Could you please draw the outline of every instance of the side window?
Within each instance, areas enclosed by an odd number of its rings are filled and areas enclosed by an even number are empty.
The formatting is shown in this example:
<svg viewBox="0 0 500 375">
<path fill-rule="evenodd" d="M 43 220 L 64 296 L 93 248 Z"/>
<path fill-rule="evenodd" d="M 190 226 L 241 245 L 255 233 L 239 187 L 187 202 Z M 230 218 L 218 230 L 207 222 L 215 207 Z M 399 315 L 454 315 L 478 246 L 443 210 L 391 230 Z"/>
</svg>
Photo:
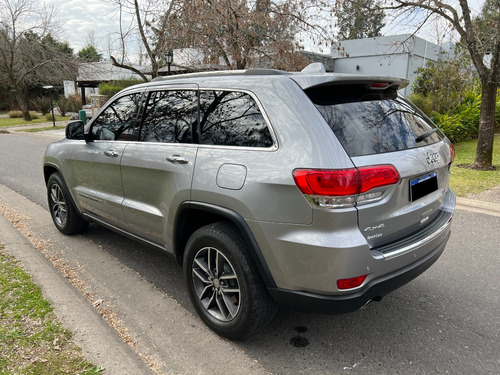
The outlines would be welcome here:
<svg viewBox="0 0 500 375">
<path fill-rule="evenodd" d="M 191 132 L 192 126 L 196 124 L 197 120 L 197 99 L 195 91 L 182 90 L 176 91 L 165 91 L 151 92 L 147 104 L 140 134 L 140 140 L 148 142 L 179 143 L 190 143 L 192 139 Z"/>
<path fill-rule="evenodd" d="M 202 91 L 200 94 L 200 122 L 201 144 L 220 145 L 251 147 L 269 147 L 273 145 L 272 137 L 266 122 L 257 104 L 251 96 L 245 93 L 225 91 Z"/>
<path fill-rule="evenodd" d="M 137 114 L 141 97 L 141 93 L 133 93 L 119 98 L 110 104 L 95 120 L 92 125 L 92 135 L 94 140 L 136 140 L 134 128 L 137 124 Z"/>
</svg>

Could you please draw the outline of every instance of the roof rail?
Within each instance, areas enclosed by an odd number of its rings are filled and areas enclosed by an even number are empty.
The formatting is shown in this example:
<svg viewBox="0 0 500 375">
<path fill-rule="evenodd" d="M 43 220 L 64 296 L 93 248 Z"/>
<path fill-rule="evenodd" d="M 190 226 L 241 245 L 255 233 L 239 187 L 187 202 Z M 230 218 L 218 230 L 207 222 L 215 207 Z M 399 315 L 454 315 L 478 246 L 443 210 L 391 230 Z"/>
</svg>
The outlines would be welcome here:
<svg viewBox="0 0 500 375">
<path fill-rule="evenodd" d="M 263 69 L 251 68 L 253 69 L 239 70 L 208 71 L 203 72 L 189 73 L 180 75 L 160 76 L 153 79 L 152 82 L 167 80 L 177 78 L 185 78 L 194 76 L 197 77 L 212 77 L 221 76 L 244 75 L 254 76 L 275 75 L 287 75 L 292 74 L 285 71 L 274 69 Z"/>
</svg>

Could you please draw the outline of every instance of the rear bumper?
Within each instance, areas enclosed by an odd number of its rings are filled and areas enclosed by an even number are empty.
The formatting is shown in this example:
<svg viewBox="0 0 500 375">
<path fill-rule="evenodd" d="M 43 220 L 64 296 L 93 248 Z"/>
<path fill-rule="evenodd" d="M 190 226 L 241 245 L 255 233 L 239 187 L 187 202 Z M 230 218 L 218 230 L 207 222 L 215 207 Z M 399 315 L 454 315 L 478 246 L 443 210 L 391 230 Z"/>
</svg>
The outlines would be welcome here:
<svg viewBox="0 0 500 375">
<path fill-rule="evenodd" d="M 419 260 L 407 266 L 393 272 L 372 280 L 361 289 L 350 294 L 340 295 L 324 295 L 306 292 L 289 290 L 278 288 L 269 288 L 269 292 L 278 304 L 285 307 L 290 307 L 296 310 L 308 312 L 313 312 L 329 314 L 341 314 L 356 311 L 368 303 L 373 300 L 378 300 L 383 296 L 397 289 L 417 277 L 431 266 L 440 256 L 443 252 L 450 235 L 449 230 L 443 242 L 442 240 L 435 249 Z"/>
</svg>

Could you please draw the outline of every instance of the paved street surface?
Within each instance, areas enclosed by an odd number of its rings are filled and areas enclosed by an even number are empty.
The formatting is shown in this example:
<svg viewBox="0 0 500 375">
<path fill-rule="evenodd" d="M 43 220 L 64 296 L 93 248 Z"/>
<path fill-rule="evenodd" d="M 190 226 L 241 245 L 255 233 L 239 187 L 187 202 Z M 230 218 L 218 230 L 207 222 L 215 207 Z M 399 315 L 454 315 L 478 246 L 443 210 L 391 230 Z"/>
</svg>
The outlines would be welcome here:
<svg viewBox="0 0 500 375">
<path fill-rule="evenodd" d="M 500 367 L 500 259 L 498 251 L 500 240 L 500 201 L 493 194 L 481 197 L 487 204 L 462 199 L 454 217 L 453 232 L 445 252 L 436 264 L 414 281 L 361 311 L 346 315 L 332 316 L 281 311 L 264 331 L 243 342 L 232 342 L 220 338 L 207 329 L 196 316 L 186 295 L 180 267 L 173 258 L 92 224 L 85 234 L 70 237 L 61 235 L 52 224 L 47 208 L 42 172 L 42 155 L 47 144 L 64 134 L 51 132 L 40 134 L 0 134 L 0 211 L 17 225 L 23 236 L 7 220 L 0 217 L 0 240 L 19 258 L 54 302 L 58 315 L 75 334 L 76 340 L 91 360 L 107 369 L 106 374 L 375 374 L 498 374 Z M 58 265 L 59 272 L 34 249 L 32 242 Z M 115 328 L 111 329 L 101 316 L 99 310 Z M 62 270 L 67 279 L 59 275 Z"/>
</svg>

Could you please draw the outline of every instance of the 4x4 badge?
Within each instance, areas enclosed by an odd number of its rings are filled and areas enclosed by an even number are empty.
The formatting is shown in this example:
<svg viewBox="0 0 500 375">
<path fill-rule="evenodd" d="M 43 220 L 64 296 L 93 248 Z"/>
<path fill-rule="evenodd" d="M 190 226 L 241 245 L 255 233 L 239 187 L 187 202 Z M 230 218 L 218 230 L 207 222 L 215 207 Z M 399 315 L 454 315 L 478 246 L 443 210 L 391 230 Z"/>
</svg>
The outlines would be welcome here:
<svg viewBox="0 0 500 375">
<path fill-rule="evenodd" d="M 385 224 L 383 223 L 377 226 L 369 227 L 368 227 L 364 229 L 364 232 L 371 232 L 376 230 L 379 229 L 385 228 Z"/>
</svg>

